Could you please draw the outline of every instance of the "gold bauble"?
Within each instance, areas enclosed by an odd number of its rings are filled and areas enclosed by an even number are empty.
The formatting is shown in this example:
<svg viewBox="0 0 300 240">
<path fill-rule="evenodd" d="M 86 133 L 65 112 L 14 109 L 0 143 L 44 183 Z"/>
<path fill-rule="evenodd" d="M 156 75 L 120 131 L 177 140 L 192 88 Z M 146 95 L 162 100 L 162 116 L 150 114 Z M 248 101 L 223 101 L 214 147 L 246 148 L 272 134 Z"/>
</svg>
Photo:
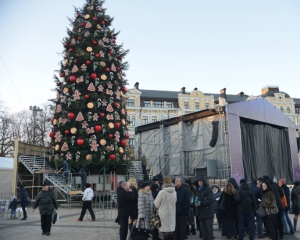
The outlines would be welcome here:
<svg viewBox="0 0 300 240">
<path fill-rule="evenodd" d="M 97 29 L 99 29 L 100 31 L 101 27 L 100 24 L 97 24 Z"/>
<path fill-rule="evenodd" d="M 92 161 L 92 156 L 93 155 L 90 154 L 86 155 L 86 160 L 90 161 L 91 159 Z"/>
<path fill-rule="evenodd" d="M 58 120 L 56 119 L 53 120 L 53 125 L 57 125 L 58 124 Z"/>
<path fill-rule="evenodd" d="M 103 61 L 101 61 L 100 64 L 103 68 L 104 67 L 106 66 L 106 63 Z"/>
<path fill-rule="evenodd" d="M 77 130 L 74 126 L 73 128 L 70 129 L 72 130 L 70 130 L 72 134 L 76 134 Z"/>
<path fill-rule="evenodd" d="M 106 145 L 106 140 L 105 139 L 101 139 L 100 142 L 100 143 L 102 146 Z"/>
<path fill-rule="evenodd" d="M 87 13 L 84 17 L 86 20 L 90 18 L 90 15 L 88 14 Z"/>
<path fill-rule="evenodd" d="M 63 87 L 63 93 L 65 94 L 69 92 L 69 90 L 66 86 L 64 89 Z"/>
<path fill-rule="evenodd" d="M 86 50 L 88 52 L 92 52 L 93 51 L 92 47 L 87 47 Z"/>
<path fill-rule="evenodd" d="M 58 144 L 55 145 L 55 149 L 57 152 L 60 148 L 60 145 Z"/>
<path fill-rule="evenodd" d="M 105 81 L 107 78 L 107 76 L 103 74 L 102 74 L 100 78 L 101 78 L 101 80 Z"/>
<path fill-rule="evenodd" d="M 111 121 L 108 125 L 108 127 L 112 129 L 113 127 L 114 129 L 114 125 Z"/>
<path fill-rule="evenodd" d="M 124 151 L 122 147 L 119 147 L 118 150 L 121 155 Z"/>
<path fill-rule="evenodd" d="M 66 66 L 68 63 L 68 59 L 65 59 L 65 62 L 64 62 Z"/>
<path fill-rule="evenodd" d="M 121 122 L 122 125 L 125 125 L 126 123 L 125 119 L 122 119 Z"/>
<path fill-rule="evenodd" d="M 88 108 L 93 108 L 94 106 L 95 105 L 91 102 L 90 101 L 87 105 Z"/>
</svg>

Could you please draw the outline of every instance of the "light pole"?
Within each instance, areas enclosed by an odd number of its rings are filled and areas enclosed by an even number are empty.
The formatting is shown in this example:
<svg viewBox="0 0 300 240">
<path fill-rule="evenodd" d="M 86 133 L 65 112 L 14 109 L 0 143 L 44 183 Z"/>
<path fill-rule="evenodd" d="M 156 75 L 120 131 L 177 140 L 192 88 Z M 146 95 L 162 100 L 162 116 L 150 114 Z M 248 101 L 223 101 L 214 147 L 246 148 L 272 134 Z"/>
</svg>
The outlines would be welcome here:
<svg viewBox="0 0 300 240">
<path fill-rule="evenodd" d="M 33 115 L 33 143 L 35 146 L 35 136 L 36 120 L 37 113 L 38 111 L 40 112 L 43 110 L 36 106 L 30 106 L 29 110 L 30 109 L 32 111 Z"/>
</svg>

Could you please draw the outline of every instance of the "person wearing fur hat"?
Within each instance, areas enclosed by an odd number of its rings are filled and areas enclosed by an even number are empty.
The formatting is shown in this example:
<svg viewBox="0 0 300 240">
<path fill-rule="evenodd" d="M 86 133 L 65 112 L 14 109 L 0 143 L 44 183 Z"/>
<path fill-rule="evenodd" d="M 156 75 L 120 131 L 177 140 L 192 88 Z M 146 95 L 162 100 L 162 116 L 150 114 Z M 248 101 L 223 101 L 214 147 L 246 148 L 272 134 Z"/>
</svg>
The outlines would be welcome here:
<svg viewBox="0 0 300 240">
<path fill-rule="evenodd" d="M 163 233 L 164 240 L 173 240 L 174 230 L 175 232 L 175 227 L 176 221 L 175 223 L 176 215 L 176 204 L 177 198 L 174 184 L 172 184 L 172 179 L 168 177 L 167 177 L 163 179 L 163 183 L 162 189 L 158 194 L 154 202 L 155 207 L 158 209 L 158 214 L 160 218 L 161 222 L 161 226 L 158 230 Z"/>
<path fill-rule="evenodd" d="M 33 207 L 32 212 L 34 212 L 39 205 L 39 209 L 41 217 L 41 221 L 42 235 L 46 235 L 48 236 L 50 235 L 52 219 L 52 214 L 54 213 L 54 209 L 58 210 L 58 206 L 54 192 L 49 188 L 49 183 L 45 182 L 42 186 L 42 190 L 39 193 L 36 198 L 36 201 Z"/>
<path fill-rule="evenodd" d="M 26 190 L 23 185 L 20 185 L 19 189 L 20 191 L 20 202 L 23 212 L 23 218 L 20 220 L 26 220 L 27 218 L 27 214 L 26 210 L 27 202 L 26 200 L 28 196 L 28 194 Z"/>
</svg>

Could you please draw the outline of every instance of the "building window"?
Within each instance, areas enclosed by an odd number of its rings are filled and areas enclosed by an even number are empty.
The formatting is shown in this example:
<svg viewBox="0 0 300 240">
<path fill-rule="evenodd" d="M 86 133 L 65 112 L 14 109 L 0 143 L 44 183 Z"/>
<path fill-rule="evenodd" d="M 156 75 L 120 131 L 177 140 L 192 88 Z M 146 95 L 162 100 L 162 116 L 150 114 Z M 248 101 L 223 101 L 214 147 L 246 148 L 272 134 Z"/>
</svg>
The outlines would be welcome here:
<svg viewBox="0 0 300 240">
<path fill-rule="evenodd" d="M 208 109 L 209 109 L 210 105 L 210 103 L 205 103 L 205 108 Z"/>
<path fill-rule="evenodd" d="M 286 109 L 287 113 L 290 113 L 290 107 L 288 105 Z"/>
<path fill-rule="evenodd" d="M 143 125 L 148 124 L 148 116 L 143 116 L 142 121 L 142 123 Z"/>
<path fill-rule="evenodd" d="M 144 103 L 144 107 L 151 107 L 151 104 L 149 100 L 145 100 Z"/>
<path fill-rule="evenodd" d="M 283 112 L 283 108 L 284 107 L 280 106 L 280 111 Z"/>
<path fill-rule="evenodd" d="M 195 109 L 199 109 L 199 102 L 195 102 Z"/>
<path fill-rule="evenodd" d="M 157 108 L 164 108 L 164 102 L 162 101 L 154 101 L 154 107 Z"/>
<path fill-rule="evenodd" d="M 187 109 L 189 108 L 189 103 L 188 102 L 184 102 L 184 108 Z"/>
<path fill-rule="evenodd" d="M 134 106 L 134 99 L 127 99 L 126 102 L 126 106 Z"/>
<path fill-rule="evenodd" d="M 129 138 L 129 146 L 134 146 L 135 144 L 135 138 Z"/>
<path fill-rule="evenodd" d="M 130 116 L 128 114 L 127 118 L 128 124 L 129 126 L 131 124 L 130 120 Z"/>
<path fill-rule="evenodd" d="M 135 126 L 135 116 L 132 116 L 132 118 L 131 125 L 134 126 Z"/>
<path fill-rule="evenodd" d="M 172 102 L 166 102 L 166 108 L 172 108 Z"/>
<path fill-rule="evenodd" d="M 295 108 L 295 112 L 298 113 L 299 113 L 299 108 Z"/>
<path fill-rule="evenodd" d="M 152 122 L 157 122 L 157 116 L 152 116 Z"/>
</svg>

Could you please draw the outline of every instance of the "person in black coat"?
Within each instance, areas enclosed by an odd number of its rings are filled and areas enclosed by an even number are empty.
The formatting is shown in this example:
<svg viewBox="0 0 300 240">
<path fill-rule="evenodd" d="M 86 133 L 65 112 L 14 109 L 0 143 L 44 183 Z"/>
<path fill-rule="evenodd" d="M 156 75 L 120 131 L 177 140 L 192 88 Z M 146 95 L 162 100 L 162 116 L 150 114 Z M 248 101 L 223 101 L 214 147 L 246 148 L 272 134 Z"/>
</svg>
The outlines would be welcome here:
<svg viewBox="0 0 300 240">
<path fill-rule="evenodd" d="M 84 168 L 81 168 L 80 171 L 81 183 L 81 187 L 83 193 L 85 191 L 85 187 L 87 178 L 87 174 Z"/>
<path fill-rule="evenodd" d="M 233 178 L 231 178 L 227 181 L 230 183 L 234 186 L 235 190 L 238 191 L 239 189 L 239 187 L 235 179 Z"/>
<path fill-rule="evenodd" d="M 216 216 L 219 227 L 220 230 L 221 228 L 221 215 L 218 211 L 218 205 L 219 207 L 218 201 L 220 198 L 221 194 L 221 190 L 219 186 L 217 185 L 212 185 L 212 187 L 211 187 L 213 191 L 214 197 L 214 202 L 213 209 L 214 207 L 214 212 Z"/>
<path fill-rule="evenodd" d="M 206 177 L 200 176 L 197 180 L 197 188 L 196 197 L 198 201 L 199 202 L 195 201 L 196 211 L 196 215 L 198 218 L 200 229 L 200 230 L 203 240 L 212 240 L 213 238 L 213 224 L 214 214 L 213 207 L 214 199 L 212 190 L 209 186 L 205 178 Z"/>
<path fill-rule="evenodd" d="M 133 201 L 132 196 L 132 191 L 129 187 L 129 183 L 125 182 L 123 184 L 122 182 L 122 187 L 118 189 L 117 195 L 118 211 L 118 215 L 120 227 L 119 231 L 120 239 L 121 240 L 126 240 L 128 232 L 128 221 L 131 210 L 130 205 L 131 207 L 131 202 Z"/>
<path fill-rule="evenodd" d="M 9 209 L 11 210 L 11 215 L 10 219 L 13 220 L 11 219 L 16 219 L 16 211 L 18 202 L 16 197 L 15 195 L 12 199 L 8 208 Z"/>
<path fill-rule="evenodd" d="M 234 198 L 236 202 L 237 206 L 238 217 L 239 227 L 239 240 L 243 240 L 244 236 L 244 228 L 246 223 L 248 228 L 249 238 L 250 240 L 254 240 L 254 233 L 255 235 L 254 226 L 254 217 L 253 212 L 256 208 L 256 201 L 253 194 L 252 193 L 248 184 L 245 179 L 241 179 L 240 182 L 240 187 L 236 194 Z"/>
<path fill-rule="evenodd" d="M 23 185 L 20 185 L 19 189 L 20 191 L 20 202 L 23 212 L 23 218 L 20 220 L 26 220 L 27 218 L 26 205 L 27 207 L 27 200 L 28 194 L 26 190 Z"/>
<path fill-rule="evenodd" d="M 294 186 L 291 192 L 291 199 L 293 211 L 294 217 L 293 223 L 294 225 L 294 231 L 296 231 L 297 224 L 298 220 L 298 217 L 300 213 L 300 196 L 299 198 L 300 190 L 300 183 L 299 181 L 295 181 L 294 184 Z"/>
<path fill-rule="evenodd" d="M 184 240 L 186 236 L 186 217 L 188 216 L 190 203 L 189 192 L 188 188 L 184 187 L 182 184 L 182 179 L 178 176 L 175 180 L 175 190 L 177 195 L 176 208 L 176 221 L 175 236 L 175 240 Z"/>
<path fill-rule="evenodd" d="M 286 179 L 280 179 L 279 182 L 281 186 L 281 188 L 286 198 L 287 202 L 287 207 L 285 207 L 285 209 L 283 213 L 284 215 L 285 220 L 284 225 L 287 224 L 290 231 L 285 234 L 294 234 L 294 228 L 290 218 L 289 217 L 290 203 L 291 199 L 290 195 L 290 190 L 287 186 L 286 183 Z M 285 226 L 285 229 L 287 229 L 287 226 Z"/>
</svg>

